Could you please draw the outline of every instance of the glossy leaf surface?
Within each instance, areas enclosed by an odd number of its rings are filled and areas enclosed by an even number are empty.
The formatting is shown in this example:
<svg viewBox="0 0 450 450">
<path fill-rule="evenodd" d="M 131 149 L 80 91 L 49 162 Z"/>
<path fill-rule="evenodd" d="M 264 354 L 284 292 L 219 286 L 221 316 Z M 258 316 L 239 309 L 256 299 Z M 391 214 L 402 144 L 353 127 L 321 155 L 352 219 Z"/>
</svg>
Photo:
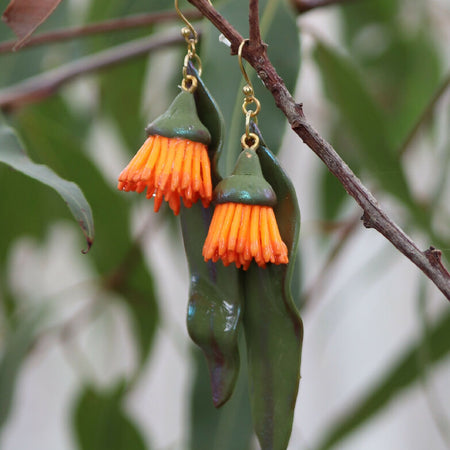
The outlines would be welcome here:
<svg viewBox="0 0 450 450">
<path fill-rule="evenodd" d="M 303 333 L 303 325 L 291 294 L 291 279 L 295 263 L 300 223 L 300 215 L 295 191 L 291 182 L 272 153 L 262 144 L 258 151 L 264 176 L 277 194 L 278 202 L 274 210 L 281 235 L 288 248 L 290 261 L 287 265 L 268 264 L 265 269 L 258 267 L 254 262 L 244 276 L 245 307 L 244 312 L 244 326 L 248 355 L 250 394 L 254 425 L 262 450 L 281 450 L 286 448 L 290 437 L 300 377 L 300 368 Z"/>
<path fill-rule="evenodd" d="M 192 393 L 191 410 L 190 450 L 249 450 L 253 433 L 252 421 L 248 393 L 245 346 L 240 342 L 242 364 L 233 394 L 229 401 L 219 409 L 214 408 L 210 400 L 210 390 L 208 380 L 208 373 L 205 361 L 199 351 L 194 354 L 195 376 Z"/>
<path fill-rule="evenodd" d="M 12 129 L 1 123 L 0 128 L 0 162 L 6 164 L 12 168 L 32 178 L 53 188 L 63 199 L 66 203 L 74 217 L 80 226 L 85 236 L 89 251 L 94 239 L 94 225 L 92 211 L 90 206 L 81 190 L 77 185 L 62 178 L 46 166 L 34 163 L 26 154 L 17 136 Z"/>
<path fill-rule="evenodd" d="M 202 250 L 212 216 L 213 206 L 206 209 L 198 203 L 187 209 L 183 207 L 181 211 L 181 220 L 184 243 L 190 271 L 190 286 L 187 322 L 189 334 L 193 340 L 203 351 L 208 362 L 211 382 L 213 402 L 217 408 L 227 401 L 232 394 L 239 370 L 239 355 L 237 343 L 241 314 L 241 296 L 237 270 L 232 267 L 224 267 L 221 263 L 203 262 Z M 210 131 L 212 139 L 209 149 L 210 159 L 214 159 L 222 144 L 223 126 L 223 119 L 214 101 L 199 78 L 199 86 L 195 93 L 199 118 Z"/>
</svg>

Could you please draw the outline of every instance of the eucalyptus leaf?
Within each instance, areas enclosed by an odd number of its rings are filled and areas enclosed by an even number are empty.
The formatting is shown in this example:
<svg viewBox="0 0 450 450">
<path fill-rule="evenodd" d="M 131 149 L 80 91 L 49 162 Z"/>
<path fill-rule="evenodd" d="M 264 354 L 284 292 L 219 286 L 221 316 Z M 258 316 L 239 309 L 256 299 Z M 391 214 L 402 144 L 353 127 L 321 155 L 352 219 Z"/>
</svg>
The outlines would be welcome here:
<svg viewBox="0 0 450 450">
<path fill-rule="evenodd" d="M 100 87 L 100 102 L 102 109 L 107 116 L 112 118 L 116 126 L 128 148 L 134 153 L 140 147 L 145 136 L 143 131 L 146 124 L 139 113 L 144 95 L 143 91 L 145 76 L 147 68 L 147 59 L 141 58 L 113 68 L 102 74 L 99 81 Z"/>
<path fill-rule="evenodd" d="M 319 66 L 327 94 L 338 107 L 345 120 L 346 125 L 357 141 L 358 156 L 360 160 L 373 176 L 378 180 L 382 187 L 409 205 L 413 204 L 411 196 L 399 158 L 389 140 L 388 135 L 387 122 L 380 107 L 375 102 L 363 81 L 359 72 L 349 59 L 339 55 L 337 51 L 320 41 L 315 48 L 314 55 Z"/>
<path fill-rule="evenodd" d="M 80 450 L 97 450 L 101 449 L 116 450 L 150 450 L 138 429 L 125 412 L 123 406 L 123 386 L 119 384 L 114 390 L 103 392 L 97 391 L 92 388 L 85 388 L 80 394 L 75 406 L 74 415 L 74 425 L 79 445 Z"/>
<path fill-rule="evenodd" d="M 7 337 L 4 345 L 4 349 L 0 361 L 0 429 L 3 427 L 9 415 L 11 409 L 13 398 L 15 392 L 20 370 L 34 339 L 37 328 L 43 317 L 44 310 L 32 310 L 23 317 L 19 317 L 17 323 Z"/>
<path fill-rule="evenodd" d="M 241 368 L 234 392 L 229 401 L 219 409 L 215 409 L 211 403 L 207 369 L 203 356 L 198 352 L 193 352 L 194 362 L 194 377 L 191 402 L 190 450 L 249 450 L 251 446 L 251 439 L 253 434 L 251 413 L 248 398 L 248 389 L 245 345 L 240 345 L 242 362 Z"/>
<path fill-rule="evenodd" d="M 418 5 L 414 12 L 418 20 L 412 30 L 402 21 L 401 7 L 398 0 L 366 0 L 341 9 L 345 42 L 352 57 L 361 69 L 364 77 L 369 82 L 368 86 L 375 95 L 378 102 L 383 105 L 391 145 L 396 149 L 401 148 L 402 144 L 435 91 L 440 80 L 442 69 L 438 49 L 432 37 L 426 2 Z M 364 40 L 364 36 L 372 36 L 372 43 L 389 36 L 382 45 L 368 45 L 368 40 Z"/>
<path fill-rule="evenodd" d="M 237 341 L 240 323 L 242 295 L 240 289 L 237 269 L 233 267 L 224 267 L 221 263 L 203 262 L 202 249 L 207 235 L 213 212 L 213 207 L 204 208 L 198 203 L 189 208 L 181 208 L 181 221 L 184 243 L 190 271 L 190 286 L 187 322 L 189 334 L 193 340 L 203 351 L 208 362 L 211 382 L 213 403 L 217 407 L 222 405 L 231 397 L 239 370 L 239 354 Z M 198 77 L 198 87 L 195 92 L 198 116 L 211 133 L 211 143 L 209 147 L 209 157 L 214 162 L 223 142 L 223 121 L 220 111 L 193 67 L 189 69 Z"/>
<path fill-rule="evenodd" d="M 11 0 L 7 8 L 3 13 L 2 18 L 14 32 L 18 38 L 18 42 L 15 48 L 19 48 L 25 41 L 36 29 L 40 25 L 50 16 L 61 1 L 62 0 Z"/>
<path fill-rule="evenodd" d="M 258 152 L 264 176 L 276 193 L 278 202 L 274 210 L 281 235 L 288 248 L 289 264 L 285 265 L 268 264 L 266 268 L 260 268 L 254 262 L 243 276 L 245 301 L 244 316 L 244 326 L 248 355 L 251 406 L 255 430 L 263 450 L 281 450 L 287 447 L 291 433 L 296 400 L 300 378 L 300 368 L 303 333 L 303 325 L 291 294 L 291 279 L 294 269 L 300 223 L 300 215 L 295 191 L 291 182 L 272 153 L 265 146 L 262 140 Z"/>
<path fill-rule="evenodd" d="M 18 137 L 12 129 L 4 124 L 0 124 L 0 161 L 14 169 L 36 180 L 53 188 L 63 199 L 66 203 L 74 217 L 80 226 L 86 238 L 88 251 L 92 245 L 94 240 L 94 222 L 91 208 L 84 195 L 77 185 L 62 178 L 46 166 L 34 163 L 26 154 Z"/>
<path fill-rule="evenodd" d="M 330 449 L 346 438 L 363 424 L 374 418 L 381 411 L 398 395 L 407 387 L 420 379 L 422 372 L 423 342 L 417 342 L 399 358 L 385 375 L 375 385 L 370 388 L 362 400 L 353 405 L 350 411 L 342 415 L 337 422 L 326 432 L 323 441 L 315 448 L 319 450 Z M 450 312 L 446 311 L 434 325 L 430 326 L 427 336 L 427 361 L 428 365 L 434 364 L 440 361 L 450 353 Z"/>
</svg>

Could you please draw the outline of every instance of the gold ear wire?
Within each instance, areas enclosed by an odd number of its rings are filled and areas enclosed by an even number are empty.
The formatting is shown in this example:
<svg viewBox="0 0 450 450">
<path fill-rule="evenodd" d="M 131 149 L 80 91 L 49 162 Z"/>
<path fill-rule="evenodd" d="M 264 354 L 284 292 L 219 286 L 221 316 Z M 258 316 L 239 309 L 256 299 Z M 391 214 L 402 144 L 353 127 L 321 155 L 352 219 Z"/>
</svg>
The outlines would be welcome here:
<svg viewBox="0 0 450 450">
<path fill-rule="evenodd" d="M 250 122 L 252 118 L 255 123 L 257 123 L 257 116 L 260 111 L 261 107 L 259 100 L 254 96 L 254 92 L 252 84 L 245 70 L 242 59 L 242 51 L 244 46 L 250 39 L 244 39 L 240 44 L 238 50 L 238 59 L 241 71 L 247 84 L 242 89 L 245 96 L 242 106 L 242 110 L 246 118 L 245 123 L 245 134 L 242 136 L 241 141 L 243 148 L 249 148 L 253 150 L 257 149 L 259 145 L 259 137 L 254 133 L 250 133 Z M 248 105 L 255 104 L 255 110 L 248 109 Z"/>
<path fill-rule="evenodd" d="M 197 78 L 193 75 L 188 75 L 187 70 L 189 61 L 195 60 L 197 67 L 197 71 L 200 77 L 201 76 L 202 70 L 201 60 L 196 52 L 196 45 L 198 41 L 198 34 L 192 25 L 180 10 L 178 0 L 174 0 L 174 5 L 177 13 L 186 25 L 187 26 L 182 28 L 181 32 L 188 46 L 186 55 L 184 59 L 182 74 L 183 74 L 183 79 L 181 85 L 182 89 L 188 92 L 194 92 L 197 87 Z"/>
<path fill-rule="evenodd" d="M 179 2 L 178 0 L 174 0 L 175 6 L 176 11 L 180 18 L 183 20 L 192 36 L 192 38 L 195 42 L 196 44 L 198 41 L 198 34 L 192 25 L 184 15 L 181 11 L 179 7 Z M 189 39 L 190 35 L 186 36 L 187 33 L 185 33 L 183 28 L 182 33 L 185 38 L 185 39 Z"/>
</svg>

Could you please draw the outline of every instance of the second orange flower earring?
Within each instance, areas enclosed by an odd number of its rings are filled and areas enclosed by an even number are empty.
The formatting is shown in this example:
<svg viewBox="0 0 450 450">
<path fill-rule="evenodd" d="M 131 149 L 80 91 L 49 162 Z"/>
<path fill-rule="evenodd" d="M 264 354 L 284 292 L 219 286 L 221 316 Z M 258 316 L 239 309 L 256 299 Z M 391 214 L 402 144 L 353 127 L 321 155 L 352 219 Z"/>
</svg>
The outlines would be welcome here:
<svg viewBox="0 0 450 450">
<path fill-rule="evenodd" d="M 204 207 L 208 206 L 212 198 L 211 170 L 207 147 L 211 140 L 211 136 L 207 128 L 203 125 L 198 117 L 195 101 L 193 94 L 197 87 L 197 78 L 187 73 L 188 64 L 190 60 L 198 64 L 197 72 L 201 75 L 201 61 L 196 52 L 197 33 L 178 8 L 178 0 L 175 0 L 175 8 L 188 27 L 182 28 L 182 33 L 188 45 L 188 50 L 184 60 L 183 70 L 182 91 L 175 99 L 166 112 L 147 126 L 146 131 L 148 138 L 127 166 L 119 176 L 118 189 L 126 191 L 146 192 L 147 198 L 154 197 L 154 211 L 158 212 L 163 200 L 167 201 L 174 214 L 178 216 L 182 200 L 187 208 L 200 199 Z"/>
<path fill-rule="evenodd" d="M 258 156 L 256 152 L 259 147 L 259 137 L 255 134 L 250 132 L 250 121 L 255 119 L 260 109 L 260 102 L 255 98 L 251 83 L 242 65 L 242 47 L 248 40 L 244 40 L 239 47 L 238 56 L 241 69 L 247 83 L 243 89 L 245 97 L 242 107 L 246 118 L 246 130 L 241 139 L 243 150 L 239 157 L 232 175 L 222 180 L 216 187 L 214 191 L 214 201 L 216 205 L 203 250 L 203 254 L 205 261 L 211 260 L 215 262 L 221 259 L 226 266 L 233 262 L 239 268 L 248 269 L 253 259 L 261 267 L 265 267 L 267 263 L 282 264 L 288 264 L 288 254 L 287 247 L 281 238 L 273 209 L 277 201 L 275 193 L 270 185 L 264 178 Z M 254 110 L 248 109 L 248 105 L 253 103 L 256 105 Z"/>
</svg>

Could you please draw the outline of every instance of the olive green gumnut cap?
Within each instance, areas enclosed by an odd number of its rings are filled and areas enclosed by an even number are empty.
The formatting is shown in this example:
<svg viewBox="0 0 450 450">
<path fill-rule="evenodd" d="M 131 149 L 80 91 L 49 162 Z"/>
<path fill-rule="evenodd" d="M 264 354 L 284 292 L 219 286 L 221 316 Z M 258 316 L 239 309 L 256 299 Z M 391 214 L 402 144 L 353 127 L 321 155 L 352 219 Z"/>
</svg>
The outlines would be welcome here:
<svg viewBox="0 0 450 450">
<path fill-rule="evenodd" d="M 238 159 L 232 175 L 222 180 L 216 187 L 214 191 L 214 200 L 216 204 L 232 202 L 245 204 L 265 206 L 273 206 L 277 203 L 276 195 L 269 183 L 264 179 L 259 159 L 255 151 L 246 148 L 240 155 Z"/>
<path fill-rule="evenodd" d="M 174 100 L 166 112 L 153 121 L 146 128 L 147 136 L 154 135 L 158 135 L 170 138 L 181 138 L 207 145 L 211 142 L 211 136 L 207 128 L 203 125 L 198 117 L 196 107 L 195 100 L 193 94 L 183 90 Z"/>
</svg>

